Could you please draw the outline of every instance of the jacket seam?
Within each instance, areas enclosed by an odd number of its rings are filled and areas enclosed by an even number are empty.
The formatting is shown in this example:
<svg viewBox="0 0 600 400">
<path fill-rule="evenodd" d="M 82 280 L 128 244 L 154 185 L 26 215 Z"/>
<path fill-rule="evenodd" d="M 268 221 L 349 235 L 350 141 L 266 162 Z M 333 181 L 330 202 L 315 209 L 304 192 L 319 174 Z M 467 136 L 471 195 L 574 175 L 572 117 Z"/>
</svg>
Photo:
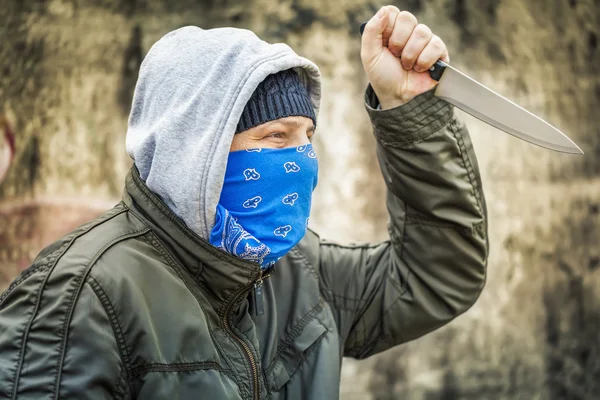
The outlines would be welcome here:
<svg viewBox="0 0 600 400">
<path fill-rule="evenodd" d="M 113 306 L 104 290 L 94 277 L 88 275 L 86 282 L 91 288 L 100 301 L 111 324 L 119 350 L 124 367 L 125 378 L 130 394 L 132 391 L 128 372 L 131 367 L 129 354 L 124 336 Z"/>
<path fill-rule="evenodd" d="M 207 313 L 202 303 L 188 283 L 183 274 L 184 272 L 190 275 L 188 271 L 184 268 L 178 268 L 179 263 L 153 231 L 150 230 L 147 235 L 142 236 L 152 246 L 164 256 L 167 263 L 175 272 L 191 294 L 196 300 L 205 317 L 209 332 L 209 334 L 214 344 L 219 348 L 219 352 L 223 357 L 225 361 L 229 364 L 231 371 L 232 369 L 232 365 L 226 353 L 222 348 L 212 333 L 214 329 L 209 319 L 207 317 L 206 319 Z M 242 387 L 240 382 L 235 374 L 233 374 L 233 378 L 240 389 Z M 240 351 L 238 346 L 234 346 L 242 357 L 245 357 Z"/>
<path fill-rule="evenodd" d="M 17 400 L 17 394 L 19 381 L 17 380 L 20 376 L 20 369 L 23 365 L 24 349 L 25 345 L 22 345 L 20 354 L 21 358 L 17 362 L 15 366 L 15 372 L 13 378 L 13 385 L 11 399 L 13 400 Z M 29 325 L 23 332 L 21 335 L 21 340 L 23 344 L 25 340 L 24 337 L 28 334 Z M 34 314 L 34 310 L 30 310 L 32 311 L 28 313 L 28 317 L 33 318 Z M 40 296 L 38 292 L 38 297 Z"/>
<path fill-rule="evenodd" d="M 457 133 L 456 121 L 452 118 L 445 124 L 457 142 L 460 158 L 467 173 L 468 180 L 475 197 L 477 209 L 481 214 L 481 202 L 480 195 L 473 182 L 474 173 L 471 162 L 466 153 L 467 153 L 463 137 Z M 432 226 L 440 228 L 452 228 L 472 236 L 475 228 L 455 226 L 451 224 L 440 224 L 433 222 L 420 219 L 413 214 L 408 213 L 408 207 L 405 206 L 405 213 L 406 217 L 403 226 L 418 224 Z M 396 338 L 401 344 L 406 340 L 403 338 L 404 326 L 404 322 L 402 319 L 398 324 L 402 327 L 396 333 L 396 335 L 387 335 L 382 332 L 380 339 L 383 341 L 390 340 L 396 343 Z M 407 292 L 405 289 L 390 306 L 380 318 L 378 324 L 384 319 L 398 302 L 401 301 L 401 295 Z M 462 313 L 460 313 L 449 320 L 441 322 L 432 329 L 434 330 L 452 321 Z M 403 248 L 406 233 L 406 229 L 403 228 L 401 244 L 402 242 L 401 251 Z M 407 275 L 407 287 L 412 271 L 409 267 Z M 470 309 L 476 300 L 475 299 L 463 313 Z M 364 342 L 360 349 L 361 354 L 364 350 Z M 402 250 L 399 254 L 399 259 L 402 259 Z"/>
<path fill-rule="evenodd" d="M 316 318 L 316 314 L 322 309 L 323 305 L 323 300 L 321 299 L 297 324 L 278 346 L 277 350 L 273 359 L 273 361 L 265 371 L 265 374 L 270 374 L 276 363 L 281 354 L 291 346 L 293 342 L 306 326 L 309 322 Z M 326 332 L 330 330 L 326 328 Z"/>
<path fill-rule="evenodd" d="M 316 277 L 317 281 L 320 284 L 320 279 L 313 267 L 304 254 L 296 248 L 294 248 L 290 251 L 298 255 L 300 259 L 305 265 L 305 266 L 311 270 Z M 320 295 L 324 301 L 328 303 L 330 307 L 332 303 L 323 297 L 323 292 L 334 297 L 340 297 L 344 298 L 343 296 L 339 296 L 332 292 L 333 291 L 323 289 L 321 285 L 319 284 L 319 291 Z M 343 305 L 333 304 L 338 309 L 358 314 L 357 312 L 358 308 L 352 309 Z M 364 302 L 366 305 L 366 301 L 361 299 L 356 299 L 346 298 L 354 301 L 359 303 Z M 338 245 L 341 247 L 352 248 L 354 247 L 348 246 Z M 330 244 L 334 246 L 338 246 L 337 244 Z M 371 247 L 369 246 L 365 246 L 366 248 Z M 358 247 L 362 249 L 362 246 Z M 376 245 L 372 247 L 377 247 Z"/>
<path fill-rule="evenodd" d="M 41 301 L 42 293 L 50 277 L 52 271 L 58 262 L 66 252 L 78 238 L 87 233 L 96 227 L 118 216 L 126 211 L 125 209 L 97 222 L 73 237 L 67 242 L 46 257 L 49 258 L 46 265 L 53 264 L 48 267 L 49 271 L 41 284 L 36 297 L 36 302 L 29 321 L 21 337 L 21 343 L 24 344 L 31 328 L 32 323 L 38 313 Z M 18 364 L 13 378 L 14 384 L 12 399 L 16 399 L 19 381 L 25 355 L 25 346 L 23 344 L 21 347 Z M 56 395 L 58 395 L 58 389 L 56 386 Z M 55 258 L 51 257 L 56 254 Z"/>
<path fill-rule="evenodd" d="M 424 137 L 422 131 L 431 129 L 433 134 L 446 124 L 443 120 L 452 112 L 452 106 L 445 101 L 441 101 L 435 97 L 432 89 L 417 96 L 411 101 L 395 108 L 390 110 L 378 110 L 379 100 L 371 85 L 369 83 L 364 95 L 364 102 L 376 135 L 387 137 L 391 138 L 390 143 L 405 144 L 415 144 L 427 137 L 430 136 L 426 131 Z M 400 125 L 393 132 L 389 132 L 385 125 L 391 120 L 397 120 L 401 121 Z M 407 126 L 407 121 L 413 126 L 417 126 L 422 125 L 420 129 L 414 130 Z M 401 136 L 396 135 L 398 130 L 403 131 Z M 432 107 L 436 108 L 433 112 L 427 113 Z M 417 120 L 419 116 L 423 117 Z M 398 140 L 401 138 L 405 140 Z"/>
<path fill-rule="evenodd" d="M 358 308 L 354 308 L 347 306 L 339 304 L 333 298 L 330 302 L 327 296 L 332 292 L 328 291 L 325 291 L 326 295 L 322 297 L 331 305 L 337 309 L 340 310 L 344 311 L 357 313 Z"/>
<path fill-rule="evenodd" d="M 199 281 L 200 273 L 201 275 L 204 266 L 202 262 L 199 260 L 197 260 L 197 264 L 196 271 L 193 276 L 193 280 L 199 284 L 200 284 Z"/>
<path fill-rule="evenodd" d="M 400 296 L 404 295 L 407 291 L 408 281 L 408 279 L 410 275 L 410 269 L 407 274 L 406 281 L 403 286 L 403 283 L 398 281 L 392 277 L 390 275 L 389 271 L 386 272 L 387 278 L 390 282 L 398 291 Z"/>
<path fill-rule="evenodd" d="M 451 119 L 452 109 L 450 108 L 449 110 L 439 117 L 434 119 L 432 115 L 426 115 L 422 118 L 414 122 L 415 125 L 423 123 L 428 118 L 433 119 L 431 123 L 427 124 L 413 132 L 410 133 L 410 137 L 405 140 L 387 140 L 385 133 L 380 133 L 382 128 L 375 125 L 376 137 L 379 142 L 384 145 L 395 148 L 402 148 L 408 145 L 415 145 L 422 142 L 439 131 L 446 126 Z M 439 123 L 439 127 L 436 129 L 432 129 L 432 131 L 424 136 L 420 136 L 421 132 L 431 128 L 432 123 Z M 421 111 L 423 114 L 435 107 L 439 107 L 439 104 L 432 104 Z M 447 121 L 443 120 L 447 119 Z"/>
<path fill-rule="evenodd" d="M 153 363 L 145 364 L 134 367 L 132 367 L 130 371 L 131 375 L 140 378 L 149 373 L 160 372 L 174 373 L 195 371 L 204 370 L 216 370 L 226 375 L 230 378 L 235 377 L 231 370 L 224 368 L 216 362 L 190 362 L 188 363 Z"/>
<path fill-rule="evenodd" d="M 403 218 L 401 224 L 401 238 L 397 238 L 397 235 L 393 232 L 394 228 L 393 225 L 390 229 L 390 239 L 391 245 L 389 251 L 392 252 L 397 251 L 396 255 L 400 263 L 403 259 L 403 254 L 406 231 L 406 218 Z M 384 318 L 395 304 L 400 300 L 400 296 L 408 291 L 408 280 L 412 272 L 409 267 L 406 279 L 406 287 L 404 291 L 400 290 L 398 297 L 379 318 L 376 326 L 380 326 Z M 360 310 L 358 315 L 362 315 L 363 323 L 365 324 L 364 335 L 361 341 L 357 343 L 354 347 L 358 352 L 362 354 L 367 341 L 366 328 L 366 323 L 364 320 L 364 315 L 367 305 L 365 308 Z M 408 215 L 409 208 L 405 201 L 400 202 L 404 205 L 404 216 Z M 386 274 L 385 280 L 395 281 L 389 277 L 389 270 Z M 397 333 L 398 337 L 401 338 L 401 331 L 404 329 L 400 329 Z M 395 236 L 397 240 L 392 240 Z M 403 326 L 402 321 L 399 325 Z M 399 288 L 394 284 L 397 290 Z"/>
<path fill-rule="evenodd" d="M 397 256 L 400 263 L 401 262 L 405 262 L 404 257 L 404 245 L 406 238 L 406 225 L 407 227 L 406 220 L 404 218 L 402 228 L 402 236 L 400 240 L 400 250 Z M 409 280 L 412 273 L 412 269 L 408 267 L 408 271 L 406 275 L 405 290 L 401 292 L 396 301 L 388 309 L 385 314 L 387 314 L 392 307 L 400 300 L 402 295 L 408 291 L 409 284 Z M 397 335 L 400 342 L 403 342 L 402 336 L 405 328 L 404 324 L 404 320 L 402 317 L 399 322 L 400 329 L 398 330 Z M 407 203 L 403 202 L 404 206 L 405 216 L 409 214 L 409 207 Z"/>
<path fill-rule="evenodd" d="M 126 381 L 124 377 L 126 373 L 126 369 L 122 368 L 120 373 L 119 376 L 119 380 L 117 384 L 111 394 L 114 400 L 115 399 L 120 399 L 122 400 L 125 396 L 126 393 L 123 387 Z"/>
<path fill-rule="evenodd" d="M 450 122 L 448 125 L 449 130 L 457 142 L 459 150 L 460 157 L 463 163 L 463 166 L 467 172 L 467 176 L 476 201 L 477 209 L 481 215 L 483 214 L 481 206 L 481 201 L 480 194 L 478 190 L 476 190 L 476 185 L 473 180 L 474 178 L 474 173 L 472 165 L 468 156 L 467 155 L 467 151 L 464 142 L 464 138 L 458 134 L 455 120 L 450 120 Z"/>
<path fill-rule="evenodd" d="M 324 290 L 330 297 L 353 302 L 358 303 L 358 306 L 354 308 L 351 308 L 350 311 L 355 311 L 359 309 L 363 306 L 365 305 L 366 301 L 363 299 L 357 299 L 349 297 L 336 294 L 333 291 L 329 290 Z M 351 307 L 347 307 L 345 308 L 349 308 Z"/>
<path fill-rule="evenodd" d="M 290 253 L 296 254 L 298 257 L 303 263 L 311 272 L 318 282 L 320 281 L 319 277 L 314 267 L 308 260 L 303 253 L 296 248 L 291 248 Z"/>
<path fill-rule="evenodd" d="M 134 189 L 144 195 L 146 199 L 150 201 L 156 210 L 165 218 L 177 226 L 180 232 L 184 234 L 187 238 L 197 245 L 202 247 L 203 250 L 222 261 L 230 263 L 235 265 L 246 271 L 254 272 L 253 268 L 249 267 L 247 262 L 240 260 L 236 260 L 235 257 L 228 255 L 232 258 L 227 258 L 228 254 L 225 253 L 201 238 L 187 227 L 174 213 L 169 213 L 164 210 L 164 204 L 160 202 L 148 188 L 140 186 L 137 181 L 139 179 L 139 173 L 134 165 L 133 170 L 134 172 L 130 172 L 131 178 L 133 182 Z M 140 216 L 138 212 L 124 204 L 127 210 L 131 211 L 144 225 L 149 226 L 144 217 Z"/>
<path fill-rule="evenodd" d="M 308 358 L 308 357 L 316 348 L 320 341 L 324 338 L 328 331 L 325 331 L 303 352 L 298 363 L 294 369 L 289 375 L 289 380 L 293 379 L 292 378 L 305 362 Z"/>
<path fill-rule="evenodd" d="M 150 229 L 146 227 L 144 229 L 124 234 L 114 238 L 103 246 L 88 263 L 82 275 L 74 278 L 77 287 L 74 291 L 68 304 L 67 310 L 67 314 L 60 330 L 59 336 L 63 336 L 59 349 L 59 358 L 55 372 L 56 377 L 55 384 L 56 391 L 55 396 L 56 400 L 58 400 L 58 396 L 60 387 L 60 381 L 62 377 L 62 367 L 66 353 L 68 337 L 68 327 L 72 319 L 75 304 L 91 268 L 104 253 L 104 252 L 117 243 L 123 240 L 142 235 Z"/>
<path fill-rule="evenodd" d="M 36 273 L 45 271 L 49 269 L 49 262 L 44 262 L 24 272 L 18 279 L 11 283 L 11 284 L 4 292 L 0 297 L 0 309 L 4 300 L 8 297 L 11 292 L 15 289 L 23 282 Z"/>
<path fill-rule="evenodd" d="M 378 247 L 384 244 L 390 240 L 385 240 L 387 241 L 383 241 L 376 244 L 363 244 L 347 245 L 330 242 L 321 241 L 319 244 L 322 246 L 333 247 L 349 249 L 370 249 Z"/>
<path fill-rule="evenodd" d="M 464 234 L 471 235 L 473 234 L 474 229 L 468 227 L 450 223 L 438 223 L 427 220 L 411 219 L 409 222 L 408 217 L 406 223 L 405 221 L 405 226 L 415 226 L 413 225 L 428 226 L 444 229 L 451 229 L 460 232 Z"/>
<path fill-rule="evenodd" d="M 198 298 L 184 277 L 182 270 L 196 283 L 192 276 L 177 260 L 170 252 L 159 238 L 155 234 L 154 232 L 150 231 L 149 234 L 144 237 L 148 242 L 154 248 L 164 257 L 166 262 L 175 272 L 191 294 L 193 295 L 201 309 L 205 317 L 207 314 L 202 303 Z M 207 317 L 206 321 L 209 328 L 211 328 L 211 324 Z M 212 334 L 212 329 L 208 329 L 212 337 L 214 341 Z"/>
</svg>

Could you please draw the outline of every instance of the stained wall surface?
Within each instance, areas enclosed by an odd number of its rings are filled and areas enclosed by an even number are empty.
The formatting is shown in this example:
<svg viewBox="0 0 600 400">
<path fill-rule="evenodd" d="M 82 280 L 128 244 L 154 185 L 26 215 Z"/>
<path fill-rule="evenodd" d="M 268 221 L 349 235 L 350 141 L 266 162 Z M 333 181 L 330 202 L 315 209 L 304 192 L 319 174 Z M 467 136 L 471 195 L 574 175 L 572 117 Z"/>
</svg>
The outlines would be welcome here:
<svg viewBox="0 0 600 400">
<path fill-rule="evenodd" d="M 597 333 L 600 326 L 600 160 L 600 91 L 600 0 L 399 0 L 392 3 L 413 12 L 448 43 L 452 64 L 557 126 L 579 144 L 586 156 L 574 157 L 547 151 L 510 137 L 459 111 L 471 132 L 481 167 L 490 216 L 490 259 L 486 290 L 473 308 L 446 327 L 426 337 L 361 362 L 346 360 L 343 368 L 342 399 L 600 399 L 600 340 Z M 124 148 L 127 117 L 139 66 L 147 49 L 167 31 L 189 24 L 203 27 L 234 26 L 250 29 L 269 42 L 284 42 L 320 66 L 323 76 L 323 102 L 315 144 L 320 160 L 320 176 L 311 222 L 321 236 L 341 242 L 377 241 L 386 239 L 385 188 L 376 163 L 373 137 L 361 96 L 367 83 L 360 64 L 358 26 L 384 4 L 368 0 L 223 0 L 0 0 L 0 211 L 0 290 L 7 286 L 43 246 L 119 201 L 124 176 L 131 163 Z"/>
</svg>

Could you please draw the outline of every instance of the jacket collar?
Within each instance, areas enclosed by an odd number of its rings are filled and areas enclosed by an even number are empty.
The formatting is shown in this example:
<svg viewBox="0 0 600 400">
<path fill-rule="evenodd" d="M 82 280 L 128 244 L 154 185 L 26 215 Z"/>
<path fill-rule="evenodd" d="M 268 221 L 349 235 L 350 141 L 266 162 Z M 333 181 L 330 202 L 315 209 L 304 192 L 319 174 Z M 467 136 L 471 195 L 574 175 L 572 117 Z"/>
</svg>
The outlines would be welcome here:
<svg viewBox="0 0 600 400">
<path fill-rule="evenodd" d="M 243 288 L 249 288 L 261 275 L 261 269 L 258 264 L 240 259 L 217 248 L 188 228 L 183 221 L 174 214 L 159 197 L 148 188 L 141 178 L 135 164 L 129 172 L 126 178 L 123 201 L 130 209 L 147 223 L 165 246 L 175 257 L 178 262 L 185 267 L 193 279 L 205 289 L 211 302 L 216 309 L 222 308 L 231 302 Z"/>
</svg>

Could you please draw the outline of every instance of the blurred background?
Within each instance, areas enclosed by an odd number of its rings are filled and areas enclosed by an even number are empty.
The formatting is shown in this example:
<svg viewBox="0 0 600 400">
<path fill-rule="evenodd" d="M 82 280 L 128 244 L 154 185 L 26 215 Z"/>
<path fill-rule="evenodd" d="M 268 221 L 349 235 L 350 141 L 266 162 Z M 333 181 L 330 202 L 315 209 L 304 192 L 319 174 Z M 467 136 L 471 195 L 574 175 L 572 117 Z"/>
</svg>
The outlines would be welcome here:
<svg viewBox="0 0 600 400">
<path fill-rule="evenodd" d="M 49 243 L 118 202 L 130 161 L 124 149 L 128 113 L 140 63 L 151 45 L 167 32 L 188 24 L 203 27 L 235 26 L 250 29 L 269 42 L 284 42 L 320 66 L 323 76 L 323 100 L 316 143 L 321 173 L 310 223 L 323 237 L 342 242 L 378 241 L 386 238 L 385 188 L 376 161 L 371 127 L 363 105 L 363 93 L 367 83 L 360 63 L 358 27 L 386 3 L 413 12 L 448 44 L 453 65 L 537 114 L 568 134 L 586 153 L 582 158 L 546 151 L 502 133 L 457 110 L 469 127 L 480 163 L 489 211 L 491 248 L 487 286 L 474 308 L 437 332 L 364 361 L 344 360 L 342 399 L 600 399 L 600 162 L 596 155 L 600 150 L 600 0 L 398 0 L 387 3 L 365 0 L 0 0 L 0 292 Z"/>
</svg>

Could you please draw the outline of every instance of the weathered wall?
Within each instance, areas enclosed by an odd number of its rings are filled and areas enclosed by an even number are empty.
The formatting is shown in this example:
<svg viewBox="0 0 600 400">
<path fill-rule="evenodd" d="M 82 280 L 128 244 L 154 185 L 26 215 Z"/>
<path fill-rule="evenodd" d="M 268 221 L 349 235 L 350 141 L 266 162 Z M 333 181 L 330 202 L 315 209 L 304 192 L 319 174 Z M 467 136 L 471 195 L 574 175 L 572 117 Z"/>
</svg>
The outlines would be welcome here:
<svg viewBox="0 0 600 400">
<path fill-rule="evenodd" d="M 349 360 L 344 364 L 343 398 L 470 399 L 599 399 L 599 327 L 600 205 L 600 162 L 595 158 L 600 149 L 600 97 L 599 0 L 408 0 L 395 2 L 400 8 L 412 10 L 448 43 L 453 64 L 546 119 L 569 134 L 587 154 L 580 158 L 545 151 L 499 132 L 462 113 L 471 131 L 481 166 L 490 216 L 491 249 L 487 287 L 477 304 L 468 313 L 434 334 L 360 363 Z M 361 101 L 366 82 L 360 64 L 357 25 L 371 16 L 382 3 L 372 1 L 262 0 L 163 0 L 0 0 L 0 113 L 9 121 L 15 136 L 16 153 L 5 180 L 0 185 L 0 287 L 5 286 L 44 244 L 118 200 L 129 161 L 123 148 L 126 120 L 139 62 L 152 43 L 169 30 L 191 23 L 206 28 L 228 25 L 250 28 L 267 40 L 287 42 L 301 54 L 317 62 L 322 69 L 324 97 L 316 142 L 322 171 L 311 221 L 322 236 L 342 241 L 371 241 L 385 238 L 384 186 L 377 169 L 369 123 Z"/>
</svg>

